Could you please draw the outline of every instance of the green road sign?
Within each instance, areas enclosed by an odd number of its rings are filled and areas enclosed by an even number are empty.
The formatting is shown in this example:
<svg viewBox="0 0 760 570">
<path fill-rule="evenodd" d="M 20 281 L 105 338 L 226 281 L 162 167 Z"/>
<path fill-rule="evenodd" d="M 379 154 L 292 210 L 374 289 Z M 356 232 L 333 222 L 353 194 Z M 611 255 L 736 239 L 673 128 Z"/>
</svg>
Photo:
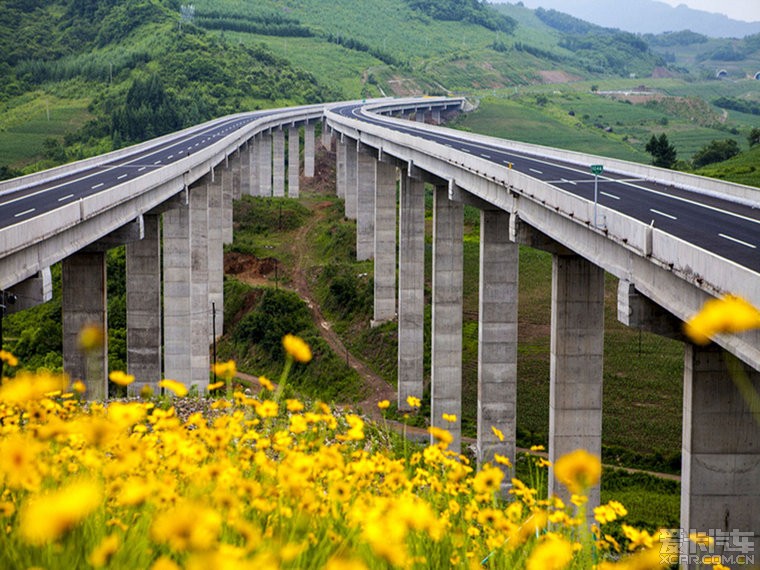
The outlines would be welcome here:
<svg viewBox="0 0 760 570">
<path fill-rule="evenodd" d="M 591 165 L 590 168 L 591 168 L 591 172 L 595 175 L 599 175 L 603 173 L 604 167 L 603 169 L 603 165 Z"/>
</svg>

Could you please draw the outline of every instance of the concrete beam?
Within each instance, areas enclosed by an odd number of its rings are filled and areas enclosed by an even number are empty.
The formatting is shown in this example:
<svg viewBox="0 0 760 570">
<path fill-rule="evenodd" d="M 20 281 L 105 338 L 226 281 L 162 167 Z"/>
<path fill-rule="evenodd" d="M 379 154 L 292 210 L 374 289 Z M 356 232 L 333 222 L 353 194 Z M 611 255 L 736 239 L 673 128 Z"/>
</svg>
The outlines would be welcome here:
<svg viewBox="0 0 760 570">
<path fill-rule="evenodd" d="M 557 255 L 573 255 L 573 251 L 519 218 L 518 214 L 513 214 L 510 218 L 510 239 L 515 243 Z"/>
<path fill-rule="evenodd" d="M 742 553 L 723 550 L 727 546 L 737 546 L 736 541 L 757 546 L 760 535 L 760 410 L 751 411 L 746 394 L 754 392 L 755 406 L 760 388 L 760 373 L 743 364 L 716 345 L 701 347 L 687 343 L 685 348 L 681 496 L 681 528 L 687 532 L 722 533 L 726 540 L 715 540 L 716 555 Z M 743 554 L 756 554 L 754 549 Z"/>
<path fill-rule="evenodd" d="M 53 294 L 53 287 L 50 267 L 46 267 L 33 276 L 13 286 L 7 291 L 15 296 L 15 302 L 11 304 L 7 304 L 5 310 L 6 315 L 15 313 L 44 303 L 52 300 Z"/>
<path fill-rule="evenodd" d="M 400 180 L 399 229 L 398 322 L 398 410 L 403 411 L 410 411 L 407 401 L 408 396 L 423 397 L 424 306 L 425 240 L 425 221 L 424 182 L 414 180 L 403 173 Z"/>
<path fill-rule="evenodd" d="M 373 326 L 394 319 L 396 315 L 396 245 L 397 171 L 396 167 L 379 161 L 375 161 L 375 168 L 374 249 L 374 301 Z"/>
<path fill-rule="evenodd" d="M 508 457 L 515 464 L 517 378 L 518 300 L 519 247 L 509 240 L 509 213 L 493 211 L 481 211 L 480 268 L 479 298 L 478 381 L 478 463 L 494 462 L 494 454 Z M 503 442 L 496 436 L 492 428 L 496 428 L 504 434 Z M 507 482 L 513 474 L 504 468 Z"/>
<path fill-rule="evenodd" d="M 64 370 L 72 380 L 80 379 L 85 382 L 87 389 L 85 396 L 90 401 L 105 401 L 108 396 L 108 349 L 106 257 L 105 252 L 76 253 L 62 261 L 62 313 L 63 335 L 63 358 Z M 102 344 L 90 347 L 86 353 L 80 350 L 78 339 L 81 331 L 86 327 L 97 327 L 102 333 Z"/>
<path fill-rule="evenodd" d="M 564 256 L 554 255 L 552 269 L 552 300 L 551 323 L 549 450 L 549 459 L 553 466 L 557 459 L 577 449 L 583 449 L 601 458 L 603 359 L 604 345 L 604 270 L 579 256 Z M 557 482 L 551 466 L 549 472 L 549 494 L 556 494 L 568 502 L 570 497 L 564 486 Z M 598 485 L 589 490 L 588 512 L 593 516 L 593 508 L 599 505 L 600 498 Z"/>
<path fill-rule="evenodd" d="M 676 340 L 685 341 L 686 337 L 683 332 L 683 322 L 672 314 L 637 291 L 633 284 L 625 280 L 619 280 L 618 287 L 617 305 L 618 309 L 618 320 L 629 327 Z"/>
<path fill-rule="evenodd" d="M 105 236 L 97 241 L 90 244 L 81 250 L 83 252 L 104 252 L 114 248 L 141 240 L 143 237 L 143 220 L 141 215 L 137 218 Z"/>
<path fill-rule="evenodd" d="M 158 215 L 144 215 L 144 236 L 142 240 L 126 245 L 127 354 L 127 372 L 135 377 L 135 382 L 128 388 L 131 395 L 139 394 L 143 387 L 148 386 L 155 391 L 162 372 L 162 357 L 161 334 L 162 325 L 161 298 L 161 248 L 160 221 Z"/>
<path fill-rule="evenodd" d="M 434 191 L 432 313 L 431 402 L 431 425 L 446 429 L 452 433 L 453 439 L 450 449 L 458 453 L 461 449 L 462 375 L 463 265 L 463 205 L 448 200 L 448 186 L 437 186 Z M 456 415 L 456 422 L 447 422 L 442 419 L 443 414 Z"/>
</svg>

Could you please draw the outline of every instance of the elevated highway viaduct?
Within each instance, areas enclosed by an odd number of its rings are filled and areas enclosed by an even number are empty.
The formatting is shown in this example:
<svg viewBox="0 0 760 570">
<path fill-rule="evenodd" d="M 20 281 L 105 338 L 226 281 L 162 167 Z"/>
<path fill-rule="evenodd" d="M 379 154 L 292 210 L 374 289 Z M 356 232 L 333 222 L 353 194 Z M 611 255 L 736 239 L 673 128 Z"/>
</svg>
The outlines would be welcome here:
<svg viewBox="0 0 760 570">
<path fill-rule="evenodd" d="M 423 394 L 424 184 L 434 186 L 432 321 L 431 423 L 451 430 L 459 448 L 462 425 L 442 424 L 443 412 L 461 417 L 462 245 L 464 204 L 481 209 L 479 348 L 478 457 L 484 463 L 498 453 L 514 458 L 517 343 L 517 249 L 520 244 L 552 252 L 552 295 L 549 459 L 580 447 L 600 455 L 602 406 L 604 271 L 619 278 L 618 313 L 622 323 L 683 340 L 685 348 L 682 490 L 682 529 L 759 531 L 760 523 L 760 424 L 735 386 L 722 357 L 733 355 L 756 390 L 760 385 L 760 336 L 757 331 L 719 337 L 709 347 L 694 345 L 681 335 L 681 324 L 711 298 L 734 292 L 760 307 L 760 219 L 757 189 L 626 162 L 454 131 L 436 126 L 442 113 L 462 107 L 462 99 L 426 98 L 323 105 L 245 114 L 225 118 L 105 156 L 0 184 L 0 288 L 32 301 L 46 298 L 51 263 L 63 262 L 64 365 L 73 377 L 86 377 L 84 363 L 75 348 L 79 327 L 93 321 L 106 329 L 105 250 L 127 243 L 128 368 L 137 378 L 136 389 L 168 376 L 202 388 L 208 381 L 208 341 L 222 332 L 220 317 L 211 331 L 211 306 L 221 315 L 222 244 L 232 239 L 231 201 L 242 195 L 297 196 L 302 131 L 305 176 L 313 174 L 316 123 L 323 122 L 323 143 L 337 149 L 337 193 L 345 199 L 346 216 L 357 221 L 357 256 L 375 262 L 374 322 L 398 320 L 398 401 L 402 410 L 407 396 Z M 101 369 L 87 379 L 92 398 L 106 397 L 106 350 L 96 359 Z M 598 179 L 589 172 L 591 164 L 605 167 Z M 507 437 L 501 442 L 490 428 L 496 427 Z M 598 502 L 598 488 L 592 492 L 592 506 Z"/>
</svg>

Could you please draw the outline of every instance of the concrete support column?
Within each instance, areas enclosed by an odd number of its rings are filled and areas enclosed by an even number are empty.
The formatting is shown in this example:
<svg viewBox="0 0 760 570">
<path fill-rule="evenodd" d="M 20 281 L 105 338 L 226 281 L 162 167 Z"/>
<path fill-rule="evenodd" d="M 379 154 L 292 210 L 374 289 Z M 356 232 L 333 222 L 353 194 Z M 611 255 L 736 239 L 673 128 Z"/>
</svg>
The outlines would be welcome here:
<svg viewBox="0 0 760 570">
<path fill-rule="evenodd" d="M 208 197 L 208 251 L 209 293 L 209 305 L 213 304 L 216 308 L 215 329 L 211 331 L 209 342 L 213 342 L 213 337 L 220 337 L 223 333 L 224 316 L 223 308 L 224 300 L 223 287 L 224 267 L 223 244 L 221 222 L 223 214 L 222 204 L 221 177 L 213 173 L 209 180 Z"/>
<path fill-rule="evenodd" d="M 347 161 L 347 146 L 345 142 L 338 142 L 336 150 L 336 193 L 339 198 L 345 198 L 346 194 L 347 178 L 346 159 Z M 347 210 L 346 206 L 343 210 Z"/>
<path fill-rule="evenodd" d="M 324 149 L 329 151 L 332 150 L 332 142 L 333 138 L 332 134 L 327 126 L 325 122 L 322 123 L 321 143 Z"/>
<path fill-rule="evenodd" d="M 221 180 L 221 185 L 222 215 L 221 222 L 223 243 L 227 244 L 231 244 L 234 238 L 233 233 L 233 200 L 232 196 L 233 180 L 233 170 L 232 163 L 228 163 L 227 167 L 222 169 L 218 174 Z"/>
<path fill-rule="evenodd" d="M 423 394 L 424 320 L 425 231 L 424 182 L 415 180 L 403 173 L 400 183 L 399 231 L 398 338 L 398 409 L 405 412 L 410 409 L 406 401 L 409 396 L 421 398 Z"/>
<path fill-rule="evenodd" d="M 161 333 L 161 245 L 159 215 L 147 215 L 143 215 L 144 239 L 126 244 L 126 276 L 127 328 L 127 372 L 135 377 L 135 381 L 129 388 L 130 394 L 138 394 L 145 385 L 155 388 L 161 378 L 162 366 Z"/>
<path fill-rule="evenodd" d="M 440 109 L 437 109 L 437 108 L 432 110 L 432 120 L 433 124 L 438 125 L 442 124 L 441 123 L 441 114 Z"/>
<path fill-rule="evenodd" d="M 300 138 L 299 129 L 295 127 L 290 127 L 288 134 L 288 196 L 292 198 L 298 198 L 300 190 L 299 188 L 300 162 Z"/>
<path fill-rule="evenodd" d="M 267 197 L 272 196 L 272 135 L 269 133 L 262 133 L 260 143 L 259 162 L 259 166 L 258 170 L 260 175 L 260 195 Z"/>
<path fill-rule="evenodd" d="M 106 255 L 104 251 L 91 253 L 77 253 L 63 260 L 62 267 L 62 311 L 64 371 L 73 379 L 82 379 L 88 388 L 85 394 L 88 400 L 106 400 L 108 395 L 107 383 L 108 365 Z M 80 332 L 86 326 L 95 326 L 103 331 L 103 344 L 93 348 L 86 357 L 79 347 L 78 339 Z"/>
<path fill-rule="evenodd" d="M 191 317 L 193 310 L 191 294 L 191 224 L 189 207 L 183 206 L 167 211 L 163 216 L 163 263 L 164 285 L 164 373 L 165 377 L 189 384 L 192 378 L 192 322 Z"/>
<path fill-rule="evenodd" d="M 232 173 L 232 192 L 231 196 L 233 200 L 239 200 L 241 197 L 241 187 L 243 174 L 242 169 L 243 162 L 242 155 L 242 151 L 239 149 L 229 157 L 229 166 Z"/>
<path fill-rule="evenodd" d="M 345 213 L 347 219 L 357 220 L 357 173 L 358 153 L 355 142 L 350 139 L 346 145 L 346 175 L 345 198 Z"/>
<path fill-rule="evenodd" d="M 604 339 L 604 271 L 583 258 L 575 255 L 553 255 L 552 288 L 550 379 L 549 458 L 552 464 L 560 457 L 577 449 L 583 449 L 601 458 L 603 357 Z M 549 495 L 553 493 L 569 500 L 569 495 L 563 485 L 557 482 L 550 466 L 549 471 Z M 589 492 L 588 513 L 599 504 L 599 485 Z"/>
<path fill-rule="evenodd" d="M 376 170 L 375 174 L 374 243 L 374 319 L 373 324 L 378 324 L 395 319 L 396 313 L 396 192 L 397 170 L 395 165 L 379 161 L 375 161 Z"/>
<path fill-rule="evenodd" d="M 509 214 L 502 211 L 481 211 L 479 311 L 478 374 L 478 435 L 479 463 L 492 462 L 496 453 L 507 457 L 515 465 L 517 358 L 518 324 L 518 285 L 519 247 L 509 240 Z M 499 441 L 493 431 L 494 426 L 504 434 L 504 442 Z"/>
<path fill-rule="evenodd" d="M 261 196 L 260 164 L 261 137 L 258 135 L 249 140 L 251 165 L 250 173 L 251 177 L 250 186 L 250 190 L 251 196 Z"/>
<path fill-rule="evenodd" d="M 273 158 L 272 162 L 273 182 L 273 196 L 278 197 L 285 197 L 285 149 L 284 130 L 278 129 L 273 132 Z"/>
<path fill-rule="evenodd" d="M 760 533 L 760 414 L 753 414 L 733 378 L 739 378 L 756 392 L 760 391 L 760 373 L 743 365 L 716 345 L 701 347 L 687 343 L 685 347 L 681 497 L 681 528 L 688 533 L 693 531 L 708 533 L 715 538 L 715 555 L 723 555 L 723 547 L 754 544 L 752 551 L 725 551 L 726 555 L 755 555 Z M 732 362 L 735 369 L 728 370 L 727 362 Z"/>
<path fill-rule="evenodd" d="M 192 374 L 189 385 L 197 386 L 202 394 L 209 381 L 210 360 L 209 355 L 209 338 L 212 333 L 209 294 L 209 261 L 208 220 L 209 186 L 210 176 L 206 176 L 190 188 L 190 221 L 191 233 L 190 237 L 191 257 L 191 360 Z"/>
<path fill-rule="evenodd" d="M 251 148 L 250 144 L 246 144 L 240 149 L 241 167 L 241 174 L 240 195 L 234 198 L 239 200 L 242 196 L 251 194 Z"/>
<path fill-rule="evenodd" d="M 313 178 L 315 173 L 315 125 L 313 124 L 307 124 L 304 128 L 304 176 L 308 178 Z"/>
<path fill-rule="evenodd" d="M 462 371 L 463 250 L 463 205 L 448 200 L 448 186 L 436 186 L 434 195 L 432 313 L 431 402 L 431 424 L 449 430 L 454 438 L 450 448 L 458 453 L 461 449 Z M 456 421 L 452 423 L 442 420 L 442 414 L 456 415 Z"/>
<path fill-rule="evenodd" d="M 374 157 L 359 151 L 357 163 L 357 217 L 356 250 L 357 260 L 367 260 L 374 258 L 374 228 L 375 206 L 375 166 L 377 161 Z"/>
</svg>

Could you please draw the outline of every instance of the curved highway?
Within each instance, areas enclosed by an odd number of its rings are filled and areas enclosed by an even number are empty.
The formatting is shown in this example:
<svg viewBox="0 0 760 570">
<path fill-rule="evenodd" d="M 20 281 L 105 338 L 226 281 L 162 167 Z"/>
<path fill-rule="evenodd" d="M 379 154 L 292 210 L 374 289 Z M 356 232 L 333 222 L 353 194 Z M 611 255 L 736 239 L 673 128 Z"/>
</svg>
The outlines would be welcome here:
<svg viewBox="0 0 760 570">
<path fill-rule="evenodd" d="M 760 273 L 760 209 L 717 197 L 640 179 L 634 179 L 606 171 L 598 180 L 598 203 L 645 223 L 650 224 L 677 237 L 756 272 Z M 567 192 L 593 202 L 595 181 L 589 170 L 574 164 L 514 151 L 501 146 L 469 141 L 466 134 L 433 132 L 412 122 L 403 126 L 378 114 L 368 112 L 356 104 L 332 108 L 333 112 L 441 144 L 515 170 Z"/>
<path fill-rule="evenodd" d="M 80 172 L 20 190 L 7 192 L 0 197 L 0 228 L 4 228 L 24 221 L 41 214 L 54 210 L 58 207 L 140 177 L 154 170 L 173 163 L 223 138 L 254 120 L 265 116 L 272 112 L 256 112 L 251 114 L 222 121 L 212 125 L 205 124 L 199 129 L 184 133 L 176 138 L 147 149 L 141 148 L 128 156 L 115 159 L 111 162 Z"/>
</svg>

